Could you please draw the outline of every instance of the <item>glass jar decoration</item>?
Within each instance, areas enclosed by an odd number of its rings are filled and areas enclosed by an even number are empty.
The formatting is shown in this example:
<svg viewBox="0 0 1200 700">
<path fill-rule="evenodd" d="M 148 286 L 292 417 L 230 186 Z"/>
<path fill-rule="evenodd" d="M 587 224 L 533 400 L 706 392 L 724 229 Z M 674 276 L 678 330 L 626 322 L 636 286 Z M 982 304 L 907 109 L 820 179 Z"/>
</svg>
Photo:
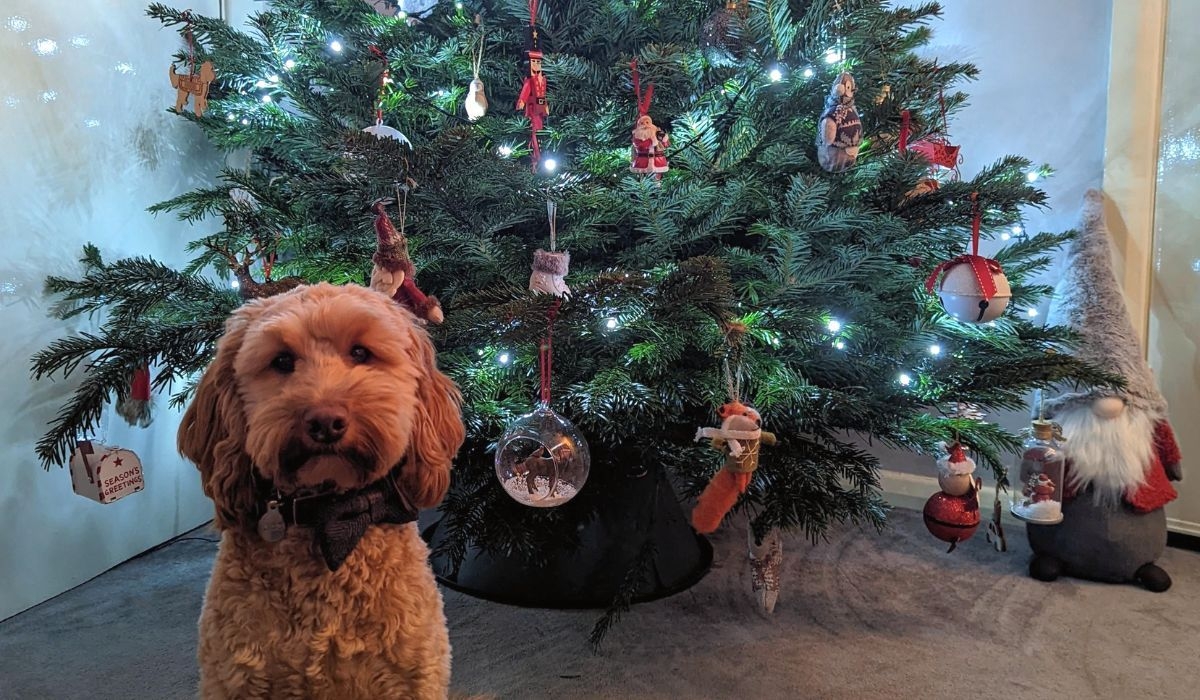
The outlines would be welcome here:
<svg viewBox="0 0 1200 700">
<path fill-rule="evenodd" d="M 1063 481 L 1065 474 L 1065 459 L 1055 432 L 1055 424 L 1046 420 L 1034 420 L 1032 424 L 1032 434 L 1023 444 L 1021 457 L 1017 472 L 1019 480 L 1013 485 L 1011 511 L 1014 516 L 1027 522 L 1046 525 L 1059 524 L 1062 520 Z"/>
<path fill-rule="evenodd" d="M 495 460 L 495 472 L 507 495 L 523 505 L 541 508 L 556 507 L 573 499 L 584 486 L 590 470 L 590 454 L 586 440 L 572 423 L 543 404 L 533 411 L 514 420 L 498 442 Z"/>
</svg>

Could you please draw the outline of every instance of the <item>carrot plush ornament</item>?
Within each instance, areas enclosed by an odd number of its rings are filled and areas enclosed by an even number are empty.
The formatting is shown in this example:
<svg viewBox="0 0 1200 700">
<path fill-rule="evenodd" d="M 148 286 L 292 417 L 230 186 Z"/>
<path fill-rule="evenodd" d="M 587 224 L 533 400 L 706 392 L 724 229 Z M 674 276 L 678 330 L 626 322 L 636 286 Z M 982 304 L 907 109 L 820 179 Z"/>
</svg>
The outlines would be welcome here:
<svg viewBox="0 0 1200 700">
<path fill-rule="evenodd" d="M 696 440 L 709 438 L 713 448 L 722 451 L 726 456 L 723 467 L 712 479 L 701 494 L 692 514 L 692 525 L 698 533 L 707 534 L 715 531 L 740 497 L 745 492 L 758 465 L 759 451 L 762 444 L 775 445 L 776 439 L 775 434 L 761 430 L 761 420 L 759 412 L 735 400 L 721 406 L 718 412 L 723 421 L 720 428 L 702 428 L 697 431 Z"/>
</svg>

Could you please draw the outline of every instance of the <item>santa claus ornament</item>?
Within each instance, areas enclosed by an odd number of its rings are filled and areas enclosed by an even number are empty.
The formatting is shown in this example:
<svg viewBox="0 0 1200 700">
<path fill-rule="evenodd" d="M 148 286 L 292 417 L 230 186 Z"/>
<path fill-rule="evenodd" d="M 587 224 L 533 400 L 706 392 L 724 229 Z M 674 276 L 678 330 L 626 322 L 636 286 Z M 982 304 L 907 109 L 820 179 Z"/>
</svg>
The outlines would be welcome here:
<svg viewBox="0 0 1200 700">
<path fill-rule="evenodd" d="M 957 441 L 947 447 L 947 454 L 938 460 L 938 484 L 943 493 L 953 496 L 964 496 L 970 491 L 974 483 L 975 462 L 967 455 L 964 446 Z"/>
<path fill-rule="evenodd" d="M 995 320 L 1003 314 L 1012 296 L 1011 288 L 999 262 L 978 255 L 981 223 L 981 214 L 976 194 L 972 194 L 973 208 L 971 254 L 959 256 L 938 265 L 926 280 L 926 291 L 932 293 L 936 289 L 946 313 L 962 322 L 980 324 Z"/>
<path fill-rule="evenodd" d="M 401 227 L 398 232 L 388 216 L 383 202 L 376 202 L 372 208 L 375 215 L 374 226 L 377 237 L 377 248 L 372 258 L 373 265 L 370 280 L 370 288 L 387 295 L 422 320 L 434 324 L 439 324 L 445 319 L 437 297 L 424 294 L 417 286 L 415 267 L 408 254 L 407 239 L 403 231 L 406 215 L 407 187 L 403 187 L 400 205 L 400 217 Z"/>
<path fill-rule="evenodd" d="M 653 174 L 657 178 L 669 170 L 666 151 L 670 144 L 669 136 L 661 129 L 655 126 L 649 114 L 649 110 L 654 88 L 653 84 L 649 84 L 643 94 L 636 59 L 631 64 L 631 73 L 638 109 L 638 116 L 632 134 L 631 160 L 630 171 L 639 174 Z"/>
<path fill-rule="evenodd" d="M 825 108 L 818 122 L 816 139 L 817 157 L 822 168 L 833 173 L 843 172 L 853 166 L 857 158 L 863 134 L 861 122 L 855 104 L 856 82 L 849 72 L 842 72 L 833 84 L 826 100 Z"/>
<path fill-rule="evenodd" d="M 1080 336 L 1072 351 L 1079 359 L 1123 377 L 1125 388 L 1098 387 L 1045 400 L 1044 417 L 1058 424 L 1067 441 L 1060 447 L 1065 461 L 1062 498 L 1062 522 L 1057 525 L 1028 524 L 1027 533 L 1034 556 L 1030 564 L 1031 577 L 1050 582 L 1062 575 L 1115 583 L 1136 583 L 1156 593 L 1169 589 L 1172 579 L 1156 562 L 1164 551 L 1167 535 L 1165 506 L 1178 496 L 1170 481 L 1182 479 L 1181 455 L 1168 418 L 1168 408 L 1145 359 L 1111 265 L 1109 235 L 1104 216 L 1103 195 L 1094 189 L 1086 194 L 1079 235 L 1070 243 L 1066 273 L 1056 287 L 1046 322 L 1071 328 Z"/>
</svg>

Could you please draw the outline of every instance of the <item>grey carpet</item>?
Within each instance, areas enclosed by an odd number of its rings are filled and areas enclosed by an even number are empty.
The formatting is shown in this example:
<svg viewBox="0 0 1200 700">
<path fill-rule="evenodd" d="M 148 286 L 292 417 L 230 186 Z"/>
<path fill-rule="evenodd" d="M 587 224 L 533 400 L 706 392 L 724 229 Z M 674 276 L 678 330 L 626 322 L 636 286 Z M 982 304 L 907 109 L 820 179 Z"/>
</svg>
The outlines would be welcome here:
<svg viewBox="0 0 1200 700">
<path fill-rule="evenodd" d="M 1195 698 L 1200 677 L 1195 656 L 1200 633 L 1200 554 L 1170 549 L 1162 562 L 1176 580 L 1172 591 L 1157 596 L 1134 588 L 1064 580 L 1047 586 L 1023 576 L 1028 553 L 1021 531 L 1010 533 L 1013 552 L 997 554 L 978 536 L 951 555 L 926 533 L 918 513 L 897 510 L 885 534 L 844 528 L 816 548 L 800 541 L 788 542 L 784 591 L 774 617 L 759 615 L 749 595 L 742 532 L 730 531 L 717 536 L 715 569 L 696 587 L 670 599 L 635 607 L 615 630 L 599 655 L 589 654 L 584 641 L 596 614 L 515 608 L 480 601 L 448 591 L 445 596 L 453 646 L 455 691 L 506 698 L 940 698 L 1073 699 L 1082 698 Z M 190 539 L 171 544 L 0 625 L 0 698 L 139 698 L 166 699 L 194 697 L 195 622 L 215 545 Z"/>
</svg>

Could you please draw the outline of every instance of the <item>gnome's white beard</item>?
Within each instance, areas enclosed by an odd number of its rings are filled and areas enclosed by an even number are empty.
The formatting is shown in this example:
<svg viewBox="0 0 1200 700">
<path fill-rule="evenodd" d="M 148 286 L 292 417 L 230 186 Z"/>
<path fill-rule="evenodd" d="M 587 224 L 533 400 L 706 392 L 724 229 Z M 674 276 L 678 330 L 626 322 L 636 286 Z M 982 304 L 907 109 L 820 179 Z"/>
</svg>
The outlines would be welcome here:
<svg viewBox="0 0 1200 700">
<path fill-rule="evenodd" d="M 1068 484 L 1079 491 L 1093 485 L 1097 501 L 1115 502 L 1120 500 L 1127 489 L 1134 488 L 1144 483 L 1153 452 L 1153 418 L 1148 412 L 1128 406 L 1115 418 L 1103 418 L 1096 415 L 1089 404 L 1081 404 L 1057 413 L 1053 419 L 1060 424 L 1067 440 L 1062 449 L 1069 462 Z"/>
</svg>

